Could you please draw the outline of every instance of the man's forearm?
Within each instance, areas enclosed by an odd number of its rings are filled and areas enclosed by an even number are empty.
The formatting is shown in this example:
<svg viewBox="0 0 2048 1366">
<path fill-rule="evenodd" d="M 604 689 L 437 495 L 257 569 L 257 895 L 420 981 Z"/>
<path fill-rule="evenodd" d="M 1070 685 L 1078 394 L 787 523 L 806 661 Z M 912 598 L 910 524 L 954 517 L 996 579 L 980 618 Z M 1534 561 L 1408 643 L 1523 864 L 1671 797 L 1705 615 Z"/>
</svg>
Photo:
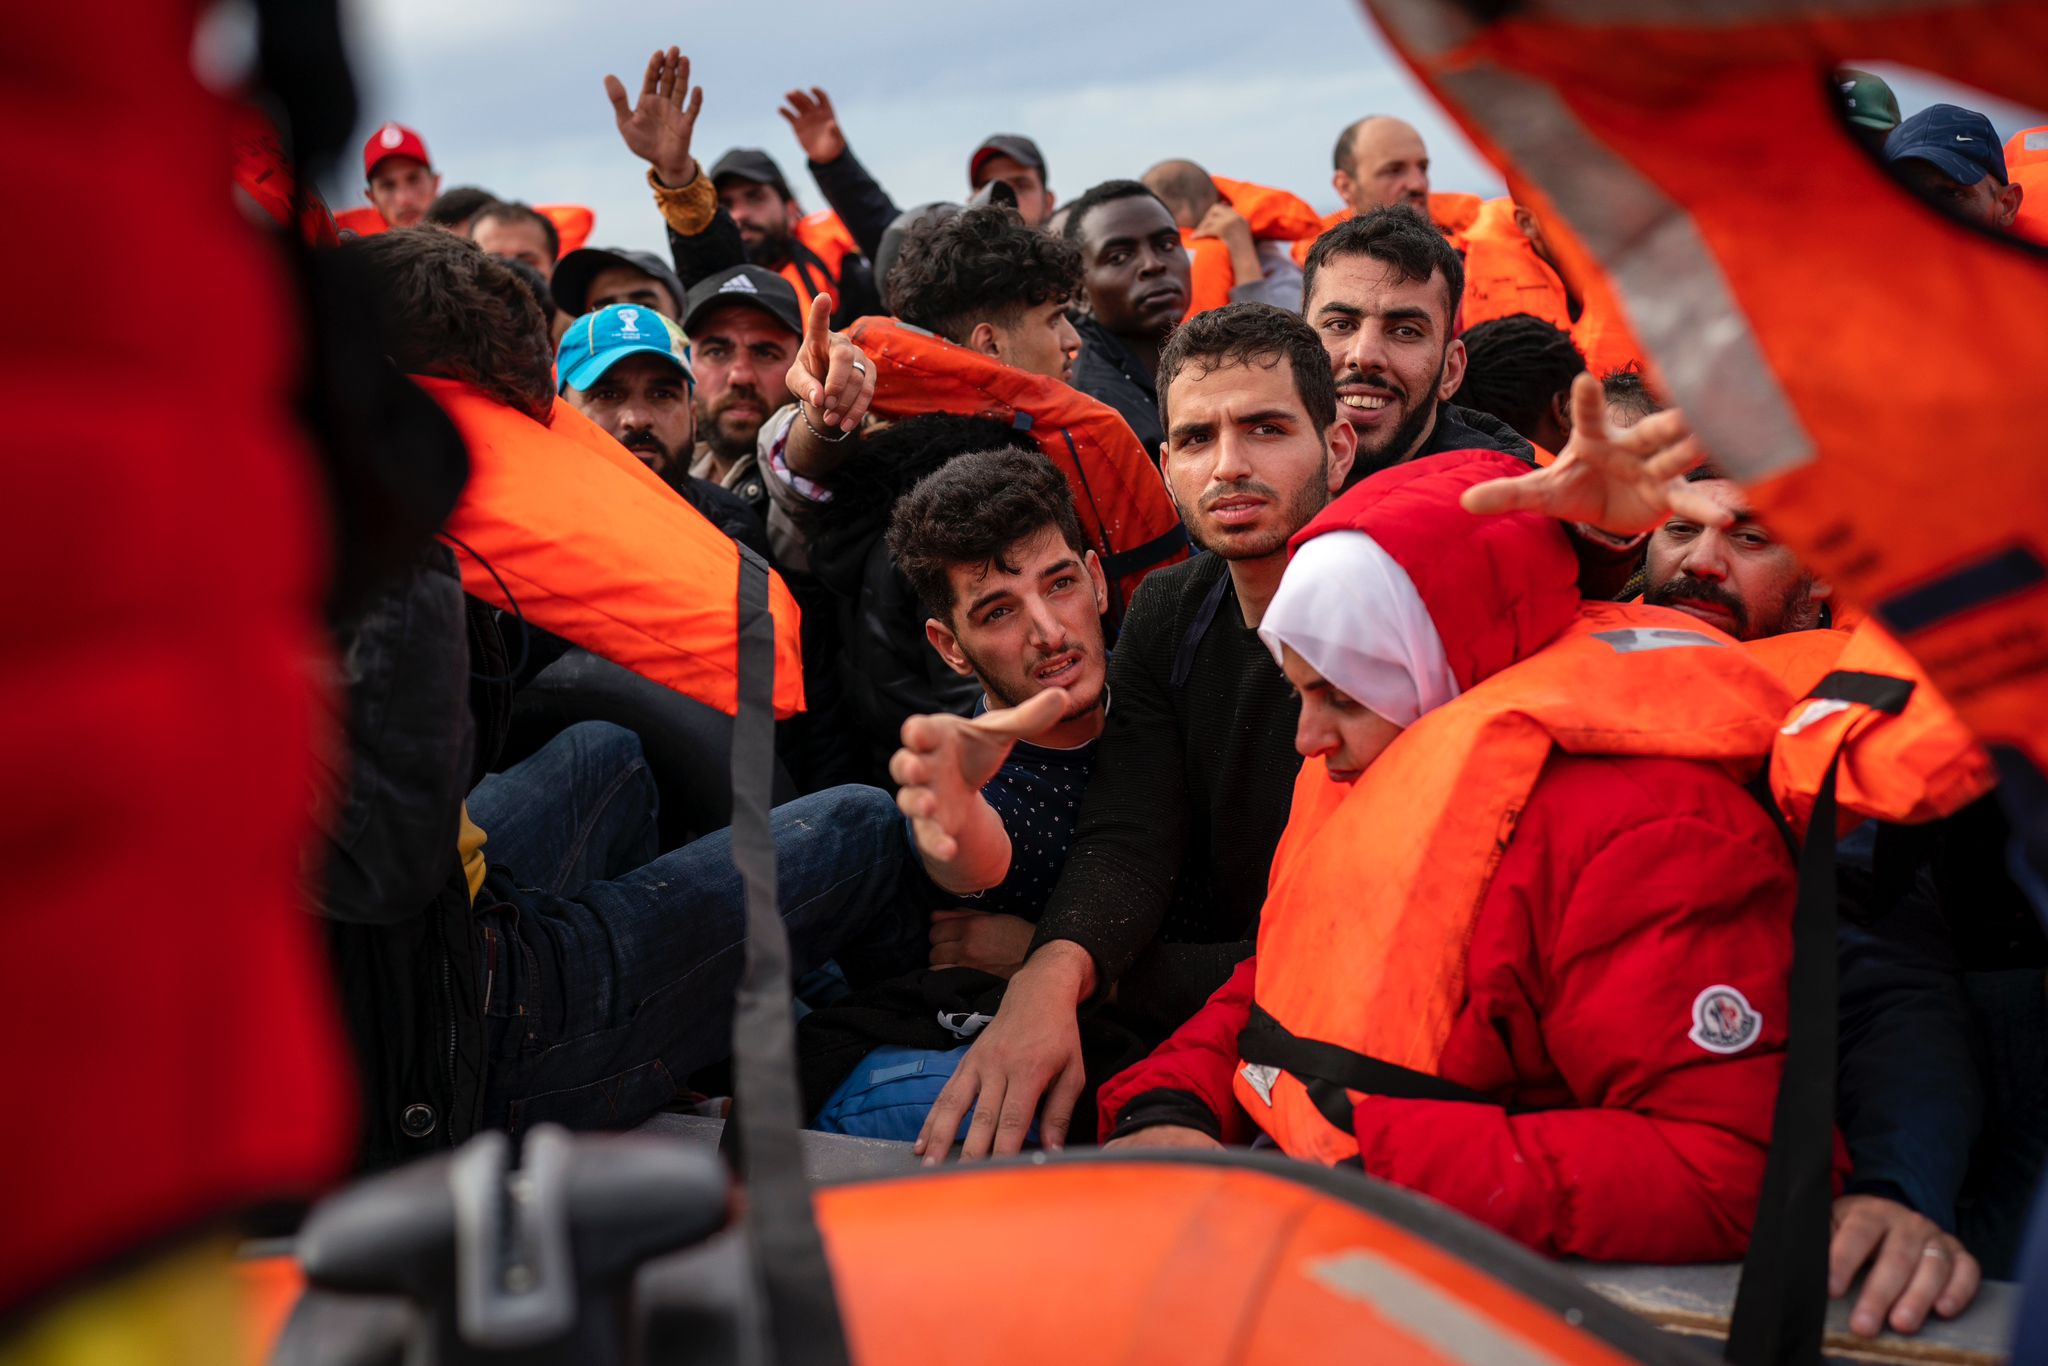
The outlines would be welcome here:
<svg viewBox="0 0 2048 1366">
<path fill-rule="evenodd" d="M 1097 966 L 1092 955 L 1084 946 L 1069 940 L 1057 939 L 1040 944 L 1032 951 L 1020 972 L 1030 972 L 1070 986 L 1076 1005 L 1092 996 L 1098 984 Z"/>
<path fill-rule="evenodd" d="M 860 446 L 858 431 L 830 440 L 823 411 L 800 397 L 791 420 L 784 459 L 790 471 L 806 479 L 822 482 L 828 480 Z"/>
<path fill-rule="evenodd" d="M 976 792 L 968 816 L 955 834 L 957 848 L 953 859 L 940 860 L 920 849 L 920 856 L 932 881 L 945 891 L 958 895 L 974 895 L 1000 884 L 1008 874 L 1012 853 L 1011 841 L 1000 817 L 986 800 Z"/>
</svg>

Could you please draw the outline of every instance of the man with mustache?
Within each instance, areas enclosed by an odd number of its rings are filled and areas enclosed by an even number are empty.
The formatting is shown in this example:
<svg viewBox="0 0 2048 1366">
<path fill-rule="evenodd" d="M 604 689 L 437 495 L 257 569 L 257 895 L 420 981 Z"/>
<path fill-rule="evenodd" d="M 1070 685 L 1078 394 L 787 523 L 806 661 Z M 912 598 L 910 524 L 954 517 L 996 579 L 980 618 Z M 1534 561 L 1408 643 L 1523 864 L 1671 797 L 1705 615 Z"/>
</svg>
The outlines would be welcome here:
<svg viewBox="0 0 2048 1366">
<path fill-rule="evenodd" d="M 766 532 L 759 512 L 737 494 L 690 473 L 697 427 L 692 404 L 693 375 L 681 330 L 652 308 L 615 304 L 580 317 L 565 331 L 557 355 L 557 377 L 566 401 L 624 445 L 708 519 L 736 541 L 767 555 Z"/>
<path fill-rule="evenodd" d="M 694 409 L 698 451 L 689 472 L 737 494 L 767 518 L 771 490 L 759 471 L 758 448 L 762 426 L 773 413 L 792 401 L 784 379 L 801 340 L 803 317 L 794 288 L 773 271 L 745 264 L 713 275 L 690 289 L 682 323 L 690 340 L 696 381 Z"/>
<path fill-rule="evenodd" d="M 1830 625 L 1831 585 L 1810 573 L 1791 548 L 1776 539 L 1760 522 L 1738 483 L 1704 465 L 1687 478 L 1692 487 L 1722 509 L 1731 520 L 1722 528 L 1675 515 L 1651 534 L 1647 548 L 1645 602 L 1685 612 L 1743 642 Z"/>
<path fill-rule="evenodd" d="M 1317 338 L 1297 316 L 1266 304 L 1244 303 L 1204 312 L 1174 331 L 1159 362 L 1162 425 L 1161 474 L 1191 536 L 1209 553 L 1149 575 L 1133 599 L 1110 667 L 1108 712 L 1096 771 L 1062 875 L 1038 923 L 1031 953 L 926 1119 L 917 1149 L 928 1163 L 943 1158 L 971 1106 L 963 1157 L 1018 1152 L 1035 1120 L 1046 1147 L 1062 1147 L 1086 1080 L 1079 1011 L 1115 990 L 1118 1017 L 1152 1041 L 1166 1037 L 1249 955 L 1270 859 L 1283 827 L 1299 762 L 1292 741 L 1299 705 L 1255 632 L 1285 566 L 1288 540 L 1342 487 L 1357 438 L 1338 412 L 1330 370 Z"/>
<path fill-rule="evenodd" d="M 1448 403 L 1464 379 L 1468 356 L 1455 331 L 1464 278 L 1463 262 L 1442 235 L 1414 209 L 1396 205 L 1346 220 L 1319 236 L 1304 265 L 1303 314 L 1325 347 L 1336 385 L 1339 411 L 1356 433 L 1358 455 L 1350 473 L 1352 483 L 1390 465 L 1451 449 L 1492 449 L 1533 460 L 1529 442 L 1497 420 Z"/>
</svg>

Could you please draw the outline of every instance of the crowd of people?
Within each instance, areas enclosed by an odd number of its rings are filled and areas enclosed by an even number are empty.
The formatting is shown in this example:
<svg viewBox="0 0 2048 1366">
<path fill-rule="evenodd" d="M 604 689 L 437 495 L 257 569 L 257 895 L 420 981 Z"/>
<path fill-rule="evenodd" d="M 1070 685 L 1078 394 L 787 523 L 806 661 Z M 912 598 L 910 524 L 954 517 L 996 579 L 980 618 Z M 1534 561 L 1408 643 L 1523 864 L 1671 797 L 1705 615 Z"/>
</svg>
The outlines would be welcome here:
<svg viewBox="0 0 2048 1366">
<path fill-rule="evenodd" d="M 1755 1223 L 1787 1037 L 1796 858 L 1766 773 L 1800 698 L 1868 623 L 1779 541 L 1666 401 L 1620 300 L 1522 184 L 1500 198 L 1437 191 L 1423 137 L 1396 117 L 1361 117 L 1334 138 L 1336 211 L 1173 157 L 1066 195 L 1032 137 L 998 132 L 968 150 L 959 201 L 901 207 L 856 156 L 824 90 L 790 91 L 783 109 L 823 208 L 759 148 L 698 159 L 704 98 L 673 48 L 652 55 L 638 90 L 605 78 L 618 136 L 640 163 L 670 256 L 588 244 L 589 214 L 443 183 L 420 133 L 388 123 L 363 148 L 369 213 L 342 216 L 391 363 L 518 413 L 535 434 L 591 423 L 781 580 L 800 607 L 804 712 L 778 726 L 774 844 L 799 987 L 802 1089 L 816 1128 L 909 1141 L 926 1162 L 1100 1142 L 1111 1148 L 1270 1146 L 1417 1190 L 1548 1255 L 1665 1263 L 1738 1259 Z M 719 1113 L 746 922 L 721 799 L 730 726 L 709 707 L 636 693 L 630 673 L 465 592 L 458 547 L 436 544 L 335 627 L 344 734 L 313 874 L 365 1086 L 365 1160 L 382 1163 L 495 1126 L 629 1127 L 668 1107 Z M 1838 847 L 1840 1042 L 1833 1295 L 1855 1292 L 1854 1331 L 1913 1331 L 2009 1269 L 2048 1142 L 2048 945 L 2001 861 L 2002 815 L 1982 790 L 1932 823 L 1848 822 Z M 1843 73 L 1843 120 L 1907 187 L 1985 229 L 2027 232 L 2037 205 L 1983 114 L 1941 103 L 1905 116 L 1877 76 Z"/>
</svg>

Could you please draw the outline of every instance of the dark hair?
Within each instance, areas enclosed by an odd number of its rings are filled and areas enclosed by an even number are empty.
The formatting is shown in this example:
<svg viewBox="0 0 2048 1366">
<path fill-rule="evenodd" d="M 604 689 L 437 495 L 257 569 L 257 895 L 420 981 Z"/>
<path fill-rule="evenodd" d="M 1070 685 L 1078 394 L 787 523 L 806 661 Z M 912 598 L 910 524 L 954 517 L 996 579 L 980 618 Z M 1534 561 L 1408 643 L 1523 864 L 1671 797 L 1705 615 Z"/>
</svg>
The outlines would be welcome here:
<svg viewBox="0 0 2048 1366">
<path fill-rule="evenodd" d="M 521 276 L 471 242 L 434 226 L 389 230 L 341 247 L 375 308 L 384 353 L 402 372 L 443 377 L 468 383 L 491 398 L 544 422 L 554 402 L 552 347 L 546 313 Z"/>
<path fill-rule="evenodd" d="M 1171 384 L 1183 369 L 1192 365 L 1200 376 L 1231 365 L 1272 364 L 1284 359 L 1291 365 L 1295 387 L 1308 417 L 1319 433 L 1337 418 L 1336 390 L 1329 357 L 1316 333 L 1296 314 L 1268 304 L 1245 302 L 1209 310 L 1180 325 L 1170 336 L 1159 359 L 1156 378 L 1162 428 L 1172 435 L 1167 409 Z"/>
<path fill-rule="evenodd" d="M 1369 114 L 1354 121 L 1341 131 L 1336 141 L 1333 154 L 1333 169 L 1355 175 L 1355 149 L 1358 132 L 1366 123 L 1385 116 L 1377 114 Z"/>
<path fill-rule="evenodd" d="M 483 209 L 499 202 L 494 194 L 477 186 L 459 186 L 445 191 L 436 197 L 425 212 L 424 221 L 438 226 L 449 227 L 471 220 Z"/>
<path fill-rule="evenodd" d="M 978 322 L 994 320 L 1006 324 L 1024 309 L 1072 298 L 1082 278 L 1078 252 L 1070 243 L 1027 227 L 1014 209 L 990 204 L 916 224 L 905 237 L 900 253 L 889 269 L 886 301 L 892 315 L 961 344 Z"/>
<path fill-rule="evenodd" d="M 1164 201 L 1142 182 L 1128 179 L 1113 179 L 1092 186 L 1069 205 L 1061 206 L 1068 213 L 1063 228 L 1063 235 L 1066 241 L 1079 245 L 1086 216 L 1096 208 L 1119 199 L 1149 196 L 1166 208 Z"/>
<path fill-rule="evenodd" d="M 1603 395 L 1607 406 L 1619 408 L 1637 422 L 1661 410 L 1665 405 L 1649 388 L 1643 373 L 1631 366 L 1608 373 L 1602 377 Z"/>
<path fill-rule="evenodd" d="M 1406 281 L 1423 282 L 1440 272 L 1445 280 L 1449 316 L 1455 317 L 1464 287 L 1464 263 L 1441 232 L 1413 207 L 1405 204 L 1379 208 L 1345 220 L 1318 236 L 1303 265 L 1303 310 L 1305 314 L 1318 271 L 1334 257 L 1361 254 L 1396 268 Z"/>
<path fill-rule="evenodd" d="M 1582 355 L 1567 332 L 1530 314 L 1517 313 L 1480 323 L 1462 333 L 1468 360 L 1463 382 L 1451 401 L 1458 405 L 1494 416 L 1525 436 L 1537 428 L 1558 393 L 1568 392 L 1575 377 L 1587 369 Z"/>
<path fill-rule="evenodd" d="M 1087 550 L 1067 480 L 1042 453 L 1013 447 L 959 455 L 918 482 L 896 505 L 886 538 L 897 565 L 930 615 L 950 623 L 955 605 L 950 569 L 956 565 L 994 566 L 1007 572 L 1016 572 L 1001 557 L 1011 547 L 1051 525 L 1078 557 Z"/>
<path fill-rule="evenodd" d="M 490 204 L 480 209 L 471 220 L 471 236 L 480 223 L 491 219 L 510 223 L 529 222 L 539 225 L 543 233 L 551 259 L 560 259 L 560 235 L 553 221 L 528 204 L 516 201 L 503 201 Z"/>
</svg>

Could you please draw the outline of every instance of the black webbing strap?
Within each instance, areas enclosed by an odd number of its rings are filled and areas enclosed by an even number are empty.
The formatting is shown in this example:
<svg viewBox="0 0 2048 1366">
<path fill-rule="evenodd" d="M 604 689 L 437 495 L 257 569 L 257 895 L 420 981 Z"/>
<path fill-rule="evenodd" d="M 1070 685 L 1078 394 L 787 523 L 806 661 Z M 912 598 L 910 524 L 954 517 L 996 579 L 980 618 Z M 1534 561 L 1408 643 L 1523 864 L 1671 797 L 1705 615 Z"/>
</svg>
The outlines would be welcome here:
<svg viewBox="0 0 2048 1366">
<path fill-rule="evenodd" d="M 1170 688 L 1177 693 L 1184 688 L 1191 673 L 1195 656 L 1218 612 L 1225 595 L 1231 590 L 1232 580 L 1226 567 L 1204 598 L 1177 647 L 1170 675 Z"/>
<path fill-rule="evenodd" d="M 731 752 L 733 860 L 743 882 L 747 929 L 745 961 L 736 997 L 734 1032 L 734 1111 L 746 1181 L 752 1271 L 763 1302 L 774 1366 L 845 1366 L 849 1355 L 802 1160 L 789 944 L 778 907 L 776 857 L 770 818 L 774 738 L 775 641 L 766 562 L 742 546 L 738 580 L 737 706 Z"/>
<path fill-rule="evenodd" d="M 1732 1314 L 1725 1358 L 1739 1366 L 1809 1366 L 1822 1360 L 1832 1196 L 1831 1173 L 1837 1062 L 1836 823 L 1838 754 L 1830 761 L 1799 856 L 1799 887 L 1794 920 L 1794 953 L 1788 991 L 1788 1046 L 1759 1204 Z"/>
<path fill-rule="evenodd" d="M 1392 1098 L 1473 1103 L 1511 1109 L 1479 1092 L 1454 1082 L 1336 1045 L 1295 1035 L 1256 1003 L 1237 1043 L 1244 1062 L 1281 1068 L 1301 1081 L 1315 1106 L 1329 1122 L 1348 1134 L 1354 1130 L 1353 1107 L 1347 1090 Z"/>
<path fill-rule="evenodd" d="M 1900 714 L 1917 686 L 1913 680 L 1889 675 L 1855 671 L 1834 671 L 1824 676 L 1807 695 L 1810 699 L 1837 700 L 1858 703 L 1886 713 Z"/>
</svg>

